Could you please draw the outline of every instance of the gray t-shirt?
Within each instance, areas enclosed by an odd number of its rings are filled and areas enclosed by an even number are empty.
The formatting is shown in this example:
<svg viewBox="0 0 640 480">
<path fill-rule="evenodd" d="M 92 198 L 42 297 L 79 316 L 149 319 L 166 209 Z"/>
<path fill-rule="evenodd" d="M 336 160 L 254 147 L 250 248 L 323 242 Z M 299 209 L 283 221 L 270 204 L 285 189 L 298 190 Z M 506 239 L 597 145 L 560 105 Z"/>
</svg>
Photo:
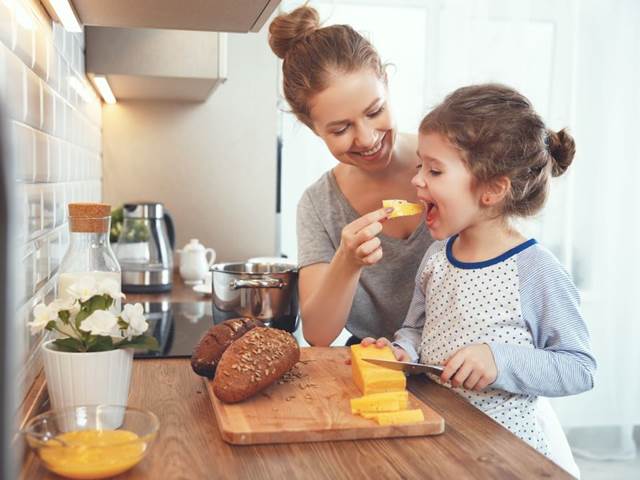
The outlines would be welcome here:
<svg viewBox="0 0 640 480">
<path fill-rule="evenodd" d="M 352 307 L 346 325 L 347 330 L 359 338 L 384 336 L 390 339 L 403 323 L 411 300 L 418 266 L 428 247 L 433 241 L 423 221 L 408 239 L 398 239 L 379 234 L 384 256 L 377 265 L 365 267 L 362 271 Z M 298 260 L 300 268 L 317 263 L 330 263 L 340 243 L 342 228 L 360 217 L 342 193 L 331 171 L 328 171 L 305 191 L 298 205 L 297 217 Z"/>
</svg>

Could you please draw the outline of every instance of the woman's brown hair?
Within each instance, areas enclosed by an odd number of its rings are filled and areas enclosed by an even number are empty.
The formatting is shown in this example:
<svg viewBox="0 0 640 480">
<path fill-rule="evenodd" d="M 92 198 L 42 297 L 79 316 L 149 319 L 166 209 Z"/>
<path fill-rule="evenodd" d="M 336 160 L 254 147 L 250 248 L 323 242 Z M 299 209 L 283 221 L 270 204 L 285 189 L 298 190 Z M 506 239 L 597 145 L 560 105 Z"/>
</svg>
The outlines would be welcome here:
<svg viewBox="0 0 640 480">
<path fill-rule="evenodd" d="M 486 185 L 501 177 L 509 177 L 511 185 L 510 190 L 500 208 L 500 215 L 526 217 L 537 213 L 544 205 L 548 191 L 549 179 L 563 174 L 572 162 L 575 154 L 575 144 L 571 135 L 564 129 L 557 132 L 547 129 L 542 119 L 534 110 L 528 99 L 513 89 L 500 84 L 485 84 L 459 88 L 451 94 L 422 120 L 419 130 L 421 134 L 438 133 L 446 137 L 451 144 L 460 150 L 475 180 L 475 185 Z"/>
<path fill-rule="evenodd" d="M 386 80 L 386 75 L 378 53 L 370 42 L 348 25 L 334 25 L 321 28 L 318 12 L 313 8 L 305 5 L 296 9 L 289 13 L 277 16 L 269 25 L 269 43 L 274 53 L 283 60 L 283 88 L 285 97 L 297 118 L 312 129 L 309 103 L 312 96 L 327 88 L 330 78 L 337 73 L 350 73 L 368 68 L 380 78 Z"/>
</svg>

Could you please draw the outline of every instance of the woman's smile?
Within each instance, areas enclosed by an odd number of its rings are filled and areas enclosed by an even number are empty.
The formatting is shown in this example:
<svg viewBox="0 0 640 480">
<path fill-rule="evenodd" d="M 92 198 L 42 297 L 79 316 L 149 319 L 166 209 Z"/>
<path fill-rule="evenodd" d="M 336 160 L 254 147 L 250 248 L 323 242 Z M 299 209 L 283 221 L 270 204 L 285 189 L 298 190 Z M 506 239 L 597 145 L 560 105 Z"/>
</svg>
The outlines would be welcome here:
<svg viewBox="0 0 640 480">
<path fill-rule="evenodd" d="M 385 154 L 388 150 L 389 143 L 388 141 L 390 131 L 388 129 L 384 134 L 380 140 L 375 143 L 372 147 L 365 150 L 357 150 L 351 149 L 348 153 L 355 162 L 359 162 L 364 161 L 368 163 L 372 163 L 377 161 L 381 158 L 385 157 Z"/>
</svg>

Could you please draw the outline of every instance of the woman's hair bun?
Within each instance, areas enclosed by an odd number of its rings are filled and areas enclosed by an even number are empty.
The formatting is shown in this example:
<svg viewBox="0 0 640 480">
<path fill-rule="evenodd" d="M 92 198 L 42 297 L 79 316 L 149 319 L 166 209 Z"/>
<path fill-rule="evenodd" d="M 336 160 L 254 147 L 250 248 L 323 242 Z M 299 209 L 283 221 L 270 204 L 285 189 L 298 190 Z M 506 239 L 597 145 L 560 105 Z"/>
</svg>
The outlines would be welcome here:
<svg viewBox="0 0 640 480">
<path fill-rule="evenodd" d="M 553 160 L 552 176 L 556 177 L 563 174 L 571 164 L 575 154 L 576 149 L 573 137 L 568 133 L 566 129 L 561 130 L 557 132 L 548 129 L 548 141 L 547 139 L 548 150 Z"/>
<path fill-rule="evenodd" d="M 318 12 L 313 7 L 301 6 L 287 14 L 282 14 L 276 17 L 271 23 L 269 27 L 269 44 L 273 52 L 280 58 L 284 59 L 286 55 L 297 41 L 320 27 L 320 20 Z"/>
</svg>

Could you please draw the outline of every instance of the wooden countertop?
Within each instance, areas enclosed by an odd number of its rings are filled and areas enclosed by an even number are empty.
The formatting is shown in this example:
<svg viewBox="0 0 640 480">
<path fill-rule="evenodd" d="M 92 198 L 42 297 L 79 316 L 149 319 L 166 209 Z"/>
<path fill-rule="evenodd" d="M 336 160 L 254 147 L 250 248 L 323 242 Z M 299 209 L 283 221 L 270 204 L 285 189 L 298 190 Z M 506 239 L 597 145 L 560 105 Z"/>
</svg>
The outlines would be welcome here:
<svg viewBox="0 0 640 480">
<path fill-rule="evenodd" d="M 192 372 L 188 359 L 155 359 L 134 361 L 129 404 L 134 407 L 149 409 L 160 417 L 161 427 L 158 437 L 145 460 L 118 479 L 208 479 L 237 478 L 241 479 L 294 478 L 393 478 L 452 479 L 573 478 L 556 465 L 454 393 L 423 378 L 409 378 L 408 388 L 445 418 L 446 430 L 444 434 L 430 437 L 250 446 L 235 446 L 225 443 L 221 438 L 203 380 Z M 55 479 L 62 478 L 48 473 L 34 455 L 30 453 L 24 462 L 21 479 Z M 177 282 L 171 299 L 178 301 L 201 299 Z M 127 301 L 153 301 L 164 300 L 160 296 L 128 296 Z"/>
</svg>

